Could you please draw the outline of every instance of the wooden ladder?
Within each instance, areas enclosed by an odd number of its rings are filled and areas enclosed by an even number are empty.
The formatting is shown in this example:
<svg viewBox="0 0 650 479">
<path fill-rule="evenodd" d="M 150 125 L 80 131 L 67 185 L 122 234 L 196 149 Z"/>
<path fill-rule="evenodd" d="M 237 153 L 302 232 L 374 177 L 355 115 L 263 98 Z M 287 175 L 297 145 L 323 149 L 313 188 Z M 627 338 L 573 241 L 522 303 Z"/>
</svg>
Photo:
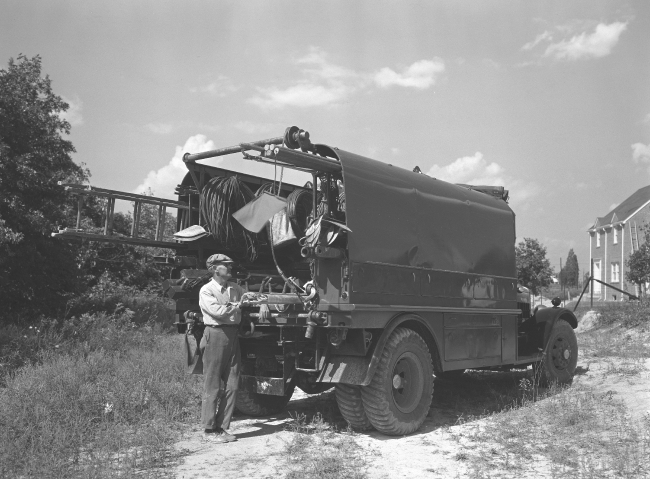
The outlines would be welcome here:
<svg viewBox="0 0 650 479">
<path fill-rule="evenodd" d="M 57 234 L 52 232 L 52 236 L 61 236 L 90 239 L 99 241 L 170 248 L 185 248 L 185 245 L 177 242 L 164 240 L 166 211 L 167 207 L 177 208 L 181 229 L 191 226 L 191 212 L 199 210 L 198 205 L 192 205 L 191 198 L 189 203 L 150 196 L 136 194 L 88 186 L 58 182 L 66 190 L 78 196 L 77 205 L 78 209 L 77 213 L 76 228 L 60 230 Z M 81 228 L 82 212 L 85 196 L 93 196 L 106 198 L 104 229 L 102 234 L 84 232 Z M 134 206 L 130 237 L 114 235 L 113 231 L 115 200 L 123 200 L 132 202 Z M 155 234 L 153 239 L 140 237 L 139 232 L 143 204 L 158 205 Z"/>
</svg>

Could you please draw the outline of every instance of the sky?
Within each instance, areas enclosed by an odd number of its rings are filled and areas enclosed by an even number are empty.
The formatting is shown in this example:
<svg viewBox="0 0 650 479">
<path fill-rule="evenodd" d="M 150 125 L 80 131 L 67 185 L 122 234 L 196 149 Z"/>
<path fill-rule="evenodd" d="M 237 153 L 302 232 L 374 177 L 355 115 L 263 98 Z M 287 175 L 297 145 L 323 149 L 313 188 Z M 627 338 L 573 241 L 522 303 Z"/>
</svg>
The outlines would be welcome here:
<svg viewBox="0 0 650 479">
<path fill-rule="evenodd" d="M 180 156 L 185 152 L 196 152 L 282 135 L 286 127 L 296 125 L 310 132 L 313 140 L 409 169 L 419 166 L 426 174 L 451 182 L 498 185 L 508 188 L 517 223 L 517 240 L 536 237 L 547 249 L 547 255 L 556 270 L 573 247 L 582 269 L 589 265 L 588 227 L 635 191 L 650 183 L 650 2 L 644 1 L 336 1 L 72 1 L 0 1 L 0 68 L 5 68 L 10 57 L 40 55 L 55 92 L 69 102 L 70 139 L 77 149 L 73 159 L 91 169 L 91 185 L 132 192 L 153 191 L 156 196 L 169 197 L 186 172 Z M 205 163 L 268 177 L 274 170 L 233 155 Z M 303 183 L 303 177 L 286 171 L 284 180 Z"/>
</svg>

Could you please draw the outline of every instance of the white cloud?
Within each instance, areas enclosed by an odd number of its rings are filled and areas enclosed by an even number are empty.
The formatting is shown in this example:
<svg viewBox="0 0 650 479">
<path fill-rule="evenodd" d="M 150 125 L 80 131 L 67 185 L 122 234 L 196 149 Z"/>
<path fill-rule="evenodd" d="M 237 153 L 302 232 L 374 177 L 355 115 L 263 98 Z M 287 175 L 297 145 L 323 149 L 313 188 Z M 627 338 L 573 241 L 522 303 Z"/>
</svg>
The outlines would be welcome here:
<svg viewBox="0 0 650 479">
<path fill-rule="evenodd" d="M 572 37 L 568 40 L 563 40 L 559 42 L 550 44 L 546 49 L 544 56 L 553 58 L 557 60 L 577 60 L 587 58 L 598 58 L 606 56 L 610 54 L 614 46 L 618 43 L 620 35 L 627 29 L 627 22 L 615 22 L 610 24 L 599 23 L 592 33 L 583 32 Z"/>
<path fill-rule="evenodd" d="M 552 33 L 549 31 L 544 31 L 544 32 L 538 35 L 537 36 L 534 40 L 523 45 L 521 49 L 522 50 L 524 51 L 531 50 L 536 46 L 543 41 L 548 40 L 550 41 L 552 38 Z"/>
<path fill-rule="evenodd" d="M 631 145 L 633 161 L 636 163 L 644 164 L 648 165 L 648 171 L 650 174 L 650 144 L 646 145 L 642 143 L 636 143 Z"/>
<path fill-rule="evenodd" d="M 76 94 L 73 99 L 62 97 L 62 98 L 69 106 L 68 110 L 59 114 L 59 117 L 69 122 L 71 126 L 80 126 L 84 124 L 83 116 L 82 115 L 83 103 L 79 97 Z"/>
<path fill-rule="evenodd" d="M 173 125 L 166 123 L 150 123 L 146 125 L 145 124 L 145 128 L 151 132 L 156 134 L 165 135 L 171 133 L 173 130 Z"/>
<path fill-rule="evenodd" d="M 540 188 L 535 184 L 528 181 L 522 181 L 507 174 L 504 168 L 496 162 L 488 162 L 480 151 L 473 155 L 459 158 L 446 166 L 433 165 L 427 174 L 436 178 L 452 183 L 457 183 L 475 185 L 503 186 L 510 191 L 510 196 L 515 203 L 521 204 L 540 193 Z"/>
<path fill-rule="evenodd" d="M 616 208 L 619 204 L 620 203 L 614 203 L 611 205 L 610 206 L 608 211 L 610 211 L 610 212 Z"/>
<path fill-rule="evenodd" d="M 448 165 L 441 167 L 436 164 L 427 172 L 431 176 L 453 183 L 496 185 L 503 185 L 504 181 L 503 176 L 504 169 L 495 162 L 488 163 L 481 152 L 477 152 L 472 156 L 468 156 L 460 158 Z"/>
<path fill-rule="evenodd" d="M 267 88 L 257 87 L 259 95 L 248 99 L 249 103 L 265 108 L 282 108 L 287 106 L 300 107 L 309 107 L 334 105 L 342 101 L 360 86 L 361 79 L 359 75 L 353 71 L 336 65 L 329 62 L 326 55 L 322 50 L 312 47 L 307 55 L 298 59 L 293 63 L 301 69 L 301 79 L 294 85 L 284 88 L 273 87 Z"/>
<path fill-rule="evenodd" d="M 398 155 L 402 152 L 401 151 L 400 149 L 396 147 L 392 147 L 391 149 L 391 153 L 394 155 Z"/>
<path fill-rule="evenodd" d="M 140 193 L 147 192 L 150 188 L 156 197 L 175 198 L 174 192 L 175 188 L 182 180 L 187 173 L 187 169 L 182 159 L 184 153 L 195 153 L 215 149 L 215 146 L 212 140 L 207 140 L 205 135 L 198 134 L 193 136 L 188 139 L 183 147 L 177 145 L 175 154 L 169 163 L 156 171 L 150 171 L 147 176 L 139 186 L 132 191 L 135 193 Z"/>
<path fill-rule="evenodd" d="M 643 123 L 647 123 L 650 124 L 650 113 L 649 113 L 644 117 L 643 122 Z"/>
<path fill-rule="evenodd" d="M 206 93 L 212 96 L 222 98 L 240 89 L 240 86 L 235 86 L 230 78 L 220 74 L 215 80 L 204 86 L 200 87 L 194 87 L 190 88 L 190 92 L 195 93 Z"/>
<path fill-rule="evenodd" d="M 350 92 L 350 88 L 342 84 L 321 85 L 312 83 L 303 83 L 283 89 L 271 88 L 266 89 L 258 87 L 258 91 L 262 96 L 250 98 L 249 102 L 263 108 L 281 108 L 286 106 L 303 107 L 303 108 L 336 104 L 345 98 Z"/>
<path fill-rule="evenodd" d="M 436 58 L 433 60 L 420 60 L 403 69 L 401 73 L 396 72 L 390 68 L 384 67 L 375 74 L 374 79 L 375 83 L 380 87 L 385 88 L 392 86 L 397 86 L 414 88 L 419 89 L 426 89 L 435 84 L 438 75 L 445 71 L 445 66 L 443 60 Z"/>
<path fill-rule="evenodd" d="M 444 63 L 439 59 L 418 61 L 398 73 L 387 67 L 381 69 L 375 73 L 358 72 L 335 64 L 329 61 L 326 53 L 313 46 L 307 55 L 294 60 L 294 66 L 299 69 L 298 79 L 291 85 L 282 87 L 274 86 L 257 88 L 258 94 L 247 101 L 252 104 L 267 109 L 290 107 L 314 107 L 333 106 L 343 103 L 354 93 L 375 84 L 383 89 L 394 85 L 419 89 L 425 89 L 435 84 L 438 74 L 444 71 Z"/>
</svg>

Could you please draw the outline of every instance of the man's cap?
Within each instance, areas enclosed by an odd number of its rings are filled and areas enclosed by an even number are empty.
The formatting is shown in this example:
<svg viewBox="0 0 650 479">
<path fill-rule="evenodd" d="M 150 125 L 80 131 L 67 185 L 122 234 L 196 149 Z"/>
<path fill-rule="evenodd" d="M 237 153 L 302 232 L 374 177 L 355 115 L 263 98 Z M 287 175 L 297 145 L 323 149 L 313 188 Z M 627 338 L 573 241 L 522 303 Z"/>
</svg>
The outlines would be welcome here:
<svg viewBox="0 0 650 479">
<path fill-rule="evenodd" d="M 223 254 L 213 254 L 207 259 L 206 264 L 208 268 L 211 266 L 222 263 L 233 263 L 234 261 L 229 257 Z"/>
</svg>

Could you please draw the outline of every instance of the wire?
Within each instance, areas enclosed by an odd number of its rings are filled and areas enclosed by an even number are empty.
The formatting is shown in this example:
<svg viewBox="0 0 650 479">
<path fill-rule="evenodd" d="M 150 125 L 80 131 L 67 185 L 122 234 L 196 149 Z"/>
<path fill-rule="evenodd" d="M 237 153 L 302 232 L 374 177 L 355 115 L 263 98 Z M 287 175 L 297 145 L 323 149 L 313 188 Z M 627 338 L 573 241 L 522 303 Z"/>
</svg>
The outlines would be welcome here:
<svg viewBox="0 0 650 479">
<path fill-rule="evenodd" d="M 249 261 L 254 261 L 257 255 L 261 237 L 244 229 L 239 223 L 232 219 L 232 213 L 237 211 L 255 198 L 253 192 L 235 176 L 229 177 L 214 177 L 203 188 L 200 197 L 200 207 L 202 215 L 206 222 L 207 228 L 213 237 L 225 247 L 237 250 L 244 244 Z"/>
<path fill-rule="evenodd" d="M 313 196 L 312 192 L 302 189 L 295 189 L 287 198 L 287 215 L 290 221 L 295 234 L 299 238 L 304 236 L 307 226 L 308 217 L 312 212 L 313 205 L 312 200 Z"/>
</svg>

